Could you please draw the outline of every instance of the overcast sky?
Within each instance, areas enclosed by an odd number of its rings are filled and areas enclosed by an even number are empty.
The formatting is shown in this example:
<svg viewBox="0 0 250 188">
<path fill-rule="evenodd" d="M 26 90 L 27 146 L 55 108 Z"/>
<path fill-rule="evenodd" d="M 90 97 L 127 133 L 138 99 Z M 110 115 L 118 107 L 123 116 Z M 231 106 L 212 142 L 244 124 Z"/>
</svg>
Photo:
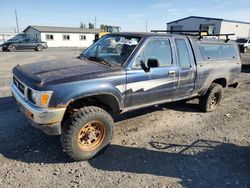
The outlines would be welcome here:
<svg viewBox="0 0 250 188">
<path fill-rule="evenodd" d="M 198 16 L 221 18 L 233 20 L 247 21 L 250 22 L 250 0 L 97 0 L 69 0 L 65 1 L 53 0 L 0 0 L 1 13 L 0 20 L 0 32 L 7 31 L 13 31 L 15 26 L 15 17 L 14 10 L 17 9 L 20 27 L 22 31 L 26 26 L 31 25 L 65 26 L 79 27 L 81 21 L 87 25 L 90 22 L 94 23 L 94 17 L 97 17 L 97 27 L 101 24 L 117 25 L 121 26 L 122 31 L 145 31 L 146 20 L 148 23 L 148 30 L 155 29 L 166 29 L 166 23 L 174 20 L 193 15 Z"/>
</svg>

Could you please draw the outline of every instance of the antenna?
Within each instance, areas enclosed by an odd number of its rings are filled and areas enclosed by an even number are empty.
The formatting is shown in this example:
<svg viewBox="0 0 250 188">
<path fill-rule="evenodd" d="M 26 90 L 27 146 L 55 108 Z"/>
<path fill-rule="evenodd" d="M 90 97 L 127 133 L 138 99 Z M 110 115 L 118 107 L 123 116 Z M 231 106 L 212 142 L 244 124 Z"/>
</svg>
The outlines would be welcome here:
<svg viewBox="0 0 250 188">
<path fill-rule="evenodd" d="M 148 32 L 148 22 L 147 19 L 145 24 L 147 25 L 145 25 L 146 29 L 146 32 Z"/>
<path fill-rule="evenodd" d="M 17 12 L 15 8 L 15 13 L 16 23 L 17 33 L 19 33 L 19 26 L 18 21 Z"/>
</svg>

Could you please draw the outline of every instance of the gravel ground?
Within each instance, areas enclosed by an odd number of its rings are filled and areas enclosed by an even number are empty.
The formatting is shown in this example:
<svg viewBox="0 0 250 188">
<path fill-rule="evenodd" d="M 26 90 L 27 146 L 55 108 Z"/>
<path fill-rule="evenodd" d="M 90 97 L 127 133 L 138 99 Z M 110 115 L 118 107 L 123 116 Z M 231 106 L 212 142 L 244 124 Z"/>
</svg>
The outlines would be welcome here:
<svg viewBox="0 0 250 188">
<path fill-rule="evenodd" d="M 116 122 L 117 128 L 115 137 L 111 145 L 102 153 L 92 160 L 83 162 L 73 162 L 63 153 L 58 137 L 49 137 L 38 130 L 29 126 L 24 116 L 16 111 L 15 102 L 9 91 L 9 86 L 11 82 L 11 69 L 17 64 L 31 63 L 35 61 L 77 56 L 81 50 L 67 49 L 49 49 L 42 52 L 23 52 L 9 53 L 0 52 L 0 183 L 0 187 L 170 187 L 250 187 L 250 75 L 250 53 L 241 55 L 244 63 L 241 75 L 241 83 L 239 89 L 226 89 L 221 107 L 215 112 L 209 113 L 203 113 L 198 110 L 196 99 L 187 103 L 181 102 L 167 104 L 127 113 L 117 117 Z"/>
</svg>

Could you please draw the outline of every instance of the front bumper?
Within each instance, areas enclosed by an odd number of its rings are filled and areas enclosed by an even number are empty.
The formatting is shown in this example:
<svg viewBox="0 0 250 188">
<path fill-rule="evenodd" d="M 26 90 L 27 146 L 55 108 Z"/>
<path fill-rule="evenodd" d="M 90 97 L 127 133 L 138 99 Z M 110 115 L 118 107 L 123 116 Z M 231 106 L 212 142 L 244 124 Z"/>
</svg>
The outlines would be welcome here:
<svg viewBox="0 0 250 188">
<path fill-rule="evenodd" d="M 50 135 L 60 135 L 61 133 L 61 122 L 63 118 L 66 108 L 49 108 L 47 109 L 39 108 L 32 104 L 22 95 L 14 84 L 12 84 L 11 89 L 12 94 L 15 98 L 21 110 L 31 122 L 33 126 L 42 130 L 47 134 Z"/>
</svg>

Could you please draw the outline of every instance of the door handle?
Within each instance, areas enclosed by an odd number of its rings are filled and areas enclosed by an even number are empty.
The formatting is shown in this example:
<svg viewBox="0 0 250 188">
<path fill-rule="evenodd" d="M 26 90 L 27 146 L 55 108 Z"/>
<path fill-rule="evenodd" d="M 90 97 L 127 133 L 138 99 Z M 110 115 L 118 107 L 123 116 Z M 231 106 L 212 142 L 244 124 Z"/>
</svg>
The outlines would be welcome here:
<svg viewBox="0 0 250 188">
<path fill-rule="evenodd" d="M 169 75 L 173 75 L 177 72 L 175 71 L 169 71 L 168 73 Z"/>
</svg>

